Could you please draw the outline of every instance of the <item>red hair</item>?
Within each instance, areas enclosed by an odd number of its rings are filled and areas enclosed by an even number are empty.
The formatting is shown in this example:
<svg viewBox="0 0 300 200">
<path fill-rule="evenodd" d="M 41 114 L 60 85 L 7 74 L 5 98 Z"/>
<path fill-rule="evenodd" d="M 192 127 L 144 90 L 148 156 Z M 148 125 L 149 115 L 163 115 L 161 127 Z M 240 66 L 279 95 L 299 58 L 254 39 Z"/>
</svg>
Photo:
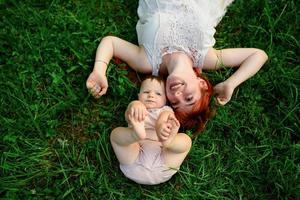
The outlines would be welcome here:
<svg viewBox="0 0 300 200">
<path fill-rule="evenodd" d="M 193 68 L 197 76 L 202 78 L 207 84 L 208 88 L 204 90 L 203 88 L 202 92 L 201 90 L 202 96 L 198 101 L 196 101 L 193 107 L 191 112 L 183 111 L 175 111 L 176 118 L 179 120 L 182 126 L 188 128 L 192 128 L 196 126 L 196 132 L 194 133 L 194 137 L 199 134 L 203 130 L 208 119 L 212 117 L 213 113 L 213 112 L 210 106 L 210 101 L 213 94 L 213 87 L 209 80 L 201 74 L 201 70 L 198 68 Z"/>
</svg>

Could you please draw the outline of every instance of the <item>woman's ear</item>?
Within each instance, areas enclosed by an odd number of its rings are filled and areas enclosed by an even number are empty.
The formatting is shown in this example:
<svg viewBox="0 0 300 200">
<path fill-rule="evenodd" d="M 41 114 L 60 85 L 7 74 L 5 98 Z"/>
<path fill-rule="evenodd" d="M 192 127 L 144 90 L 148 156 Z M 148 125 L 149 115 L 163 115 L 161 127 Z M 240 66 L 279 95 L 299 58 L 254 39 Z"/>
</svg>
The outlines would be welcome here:
<svg viewBox="0 0 300 200">
<path fill-rule="evenodd" d="M 199 83 L 200 88 L 206 90 L 208 90 L 208 85 L 206 81 L 200 77 L 198 77 Z"/>
</svg>

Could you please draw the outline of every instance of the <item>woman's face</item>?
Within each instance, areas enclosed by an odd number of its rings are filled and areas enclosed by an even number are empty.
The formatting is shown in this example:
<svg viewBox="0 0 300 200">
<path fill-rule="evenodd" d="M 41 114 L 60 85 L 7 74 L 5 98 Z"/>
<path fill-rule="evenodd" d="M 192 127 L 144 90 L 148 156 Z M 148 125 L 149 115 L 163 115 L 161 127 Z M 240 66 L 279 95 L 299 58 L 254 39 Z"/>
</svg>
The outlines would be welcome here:
<svg viewBox="0 0 300 200">
<path fill-rule="evenodd" d="M 202 79 L 198 77 L 182 77 L 171 75 L 169 75 L 166 82 L 166 89 L 167 97 L 171 104 L 174 110 L 179 110 L 177 111 L 183 110 L 188 112 L 192 110 L 193 106 L 201 97 L 201 90 L 206 88 L 207 86 L 206 82 Z"/>
</svg>

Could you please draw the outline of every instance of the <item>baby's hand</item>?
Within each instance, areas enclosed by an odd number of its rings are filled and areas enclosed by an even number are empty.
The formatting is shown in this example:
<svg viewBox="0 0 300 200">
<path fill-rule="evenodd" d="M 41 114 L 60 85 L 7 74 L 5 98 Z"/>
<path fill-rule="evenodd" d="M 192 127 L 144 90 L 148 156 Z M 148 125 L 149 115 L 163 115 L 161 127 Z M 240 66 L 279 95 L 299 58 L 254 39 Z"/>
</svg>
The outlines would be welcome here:
<svg viewBox="0 0 300 200">
<path fill-rule="evenodd" d="M 158 132 L 158 138 L 162 141 L 163 141 L 167 140 L 171 133 L 171 129 L 172 127 L 171 123 L 165 122 L 161 125 L 161 126 Z"/>
<path fill-rule="evenodd" d="M 218 84 L 214 87 L 214 92 L 216 95 L 217 103 L 221 105 L 224 105 L 230 101 L 232 95 L 235 88 L 231 86 L 228 82 L 225 81 Z"/>
<path fill-rule="evenodd" d="M 171 128 L 172 132 L 176 132 L 177 133 L 180 127 L 180 123 L 179 122 L 175 116 L 173 112 L 172 114 L 169 115 L 167 120 L 168 121 L 166 122 L 171 124 Z"/>
<path fill-rule="evenodd" d="M 159 131 L 158 132 L 158 136 L 161 141 L 163 145 L 163 146 L 167 147 L 173 140 L 177 134 L 180 127 L 180 123 L 179 122 L 176 118 L 174 114 L 175 113 L 169 114 L 167 121 L 162 124 Z"/>
<path fill-rule="evenodd" d="M 144 104 L 139 101 L 135 101 L 131 103 L 128 108 L 126 112 L 126 118 L 129 118 L 129 115 L 135 120 L 140 122 L 145 120 L 145 118 L 148 113 L 148 112 Z"/>
<path fill-rule="evenodd" d="M 145 124 L 144 121 L 139 121 L 134 118 L 130 113 L 128 116 L 128 119 L 130 123 L 131 123 L 134 131 L 134 135 L 137 140 L 142 140 L 146 138 Z"/>
<path fill-rule="evenodd" d="M 103 95 L 106 94 L 108 88 L 108 84 L 106 76 L 102 74 L 97 72 L 98 71 L 93 71 L 89 76 L 86 82 L 86 86 L 87 88 L 94 97 L 98 99 L 99 98 Z"/>
</svg>

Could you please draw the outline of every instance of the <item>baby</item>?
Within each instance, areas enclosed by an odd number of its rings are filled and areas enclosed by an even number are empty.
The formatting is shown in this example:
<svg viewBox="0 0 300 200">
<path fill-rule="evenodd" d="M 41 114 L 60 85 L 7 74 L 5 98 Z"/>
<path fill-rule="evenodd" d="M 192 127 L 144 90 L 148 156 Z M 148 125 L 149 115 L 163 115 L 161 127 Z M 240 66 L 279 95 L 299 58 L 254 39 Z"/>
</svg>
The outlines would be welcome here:
<svg viewBox="0 0 300 200">
<path fill-rule="evenodd" d="M 157 77 L 148 77 L 142 82 L 137 100 L 130 103 L 125 113 L 125 117 L 130 127 L 119 127 L 113 130 L 110 138 L 113 149 L 120 163 L 120 168 L 126 177 L 140 184 L 152 185 L 162 183 L 168 181 L 177 171 L 191 148 L 191 141 L 190 137 L 183 133 L 178 133 L 180 125 L 174 114 L 172 109 L 166 105 L 165 82 Z"/>
</svg>

